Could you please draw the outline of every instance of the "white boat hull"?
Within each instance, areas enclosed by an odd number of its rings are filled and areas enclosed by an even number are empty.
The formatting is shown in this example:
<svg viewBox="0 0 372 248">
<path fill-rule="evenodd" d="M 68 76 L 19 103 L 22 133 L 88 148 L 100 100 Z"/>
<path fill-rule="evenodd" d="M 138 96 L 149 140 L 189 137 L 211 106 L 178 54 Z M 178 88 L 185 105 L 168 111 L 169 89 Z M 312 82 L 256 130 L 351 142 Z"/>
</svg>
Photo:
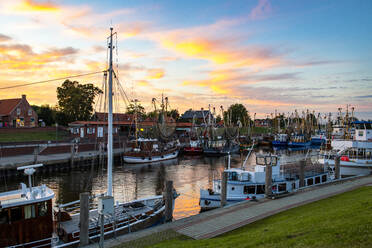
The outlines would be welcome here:
<svg viewBox="0 0 372 248">
<path fill-rule="evenodd" d="M 143 157 L 129 156 L 125 156 L 124 154 L 124 162 L 129 163 L 133 163 L 137 164 L 142 163 L 149 163 L 161 161 L 172 159 L 177 157 L 179 152 L 178 151 L 174 151 L 174 152 L 160 156 Z"/>
<path fill-rule="evenodd" d="M 364 175 L 372 173 L 372 160 L 355 160 L 353 161 L 340 161 L 340 174 L 343 175 Z M 326 164 L 334 166 L 336 162 L 332 159 L 326 159 L 322 158 L 317 161 L 322 164 Z"/>
</svg>

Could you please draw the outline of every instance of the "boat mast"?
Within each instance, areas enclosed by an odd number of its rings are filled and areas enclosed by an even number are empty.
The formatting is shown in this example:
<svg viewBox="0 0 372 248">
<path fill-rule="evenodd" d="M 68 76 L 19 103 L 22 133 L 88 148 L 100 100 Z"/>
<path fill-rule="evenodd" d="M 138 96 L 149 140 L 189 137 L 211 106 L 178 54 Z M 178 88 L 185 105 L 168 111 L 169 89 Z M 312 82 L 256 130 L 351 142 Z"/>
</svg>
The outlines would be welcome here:
<svg viewBox="0 0 372 248">
<path fill-rule="evenodd" d="M 112 177 L 113 155 L 113 116 L 112 89 L 112 79 L 113 69 L 112 56 L 113 44 L 112 40 L 113 34 L 113 29 L 111 26 L 110 31 L 110 36 L 109 47 L 110 51 L 109 60 L 109 83 L 108 81 L 109 87 L 109 106 L 108 112 L 109 110 L 108 117 L 108 157 L 107 176 L 107 194 L 108 196 L 112 196 Z"/>
</svg>

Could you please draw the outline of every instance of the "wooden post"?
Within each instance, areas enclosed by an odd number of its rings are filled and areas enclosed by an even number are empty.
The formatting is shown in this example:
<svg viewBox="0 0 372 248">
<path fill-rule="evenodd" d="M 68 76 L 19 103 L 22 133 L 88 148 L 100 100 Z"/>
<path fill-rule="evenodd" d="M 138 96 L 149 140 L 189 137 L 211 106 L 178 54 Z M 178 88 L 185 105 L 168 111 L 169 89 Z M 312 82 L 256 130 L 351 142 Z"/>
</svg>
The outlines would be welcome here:
<svg viewBox="0 0 372 248">
<path fill-rule="evenodd" d="M 224 171 L 222 174 L 221 187 L 221 207 L 224 207 L 226 205 L 227 201 L 227 183 L 228 173 Z"/>
<path fill-rule="evenodd" d="M 37 147 L 34 147 L 34 162 L 36 165 L 38 156 L 39 150 L 39 146 L 35 146 Z"/>
<path fill-rule="evenodd" d="M 305 178 L 304 174 L 306 161 L 305 160 L 301 160 L 300 163 L 300 169 L 299 182 L 299 186 L 300 188 L 305 186 Z"/>
<path fill-rule="evenodd" d="M 335 157 L 335 179 L 340 179 L 340 157 L 341 156 L 337 155 Z"/>
<path fill-rule="evenodd" d="M 74 144 L 72 144 L 71 147 L 71 153 L 70 164 L 72 168 L 74 164 L 74 155 L 75 149 L 74 148 Z"/>
<path fill-rule="evenodd" d="M 173 217 L 173 181 L 166 181 L 165 194 L 165 222 L 169 222 L 172 221 Z"/>
<path fill-rule="evenodd" d="M 266 197 L 271 197 L 272 193 L 272 168 L 271 164 L 266 164 L 265 171 L 265 193 Z"/>
<path fill-rule="evenodd" d="M 100 248 L 104 248 L 104 215 L 103 213 L 99 213 L 100 223 L 100 235 L 99 246 Z"/>
<path fill-rule="evenodd" d="M 89 193 L 85 192 L 80 194 L 80 246 L 84 246 L 89 244 Z"/>
</svg>

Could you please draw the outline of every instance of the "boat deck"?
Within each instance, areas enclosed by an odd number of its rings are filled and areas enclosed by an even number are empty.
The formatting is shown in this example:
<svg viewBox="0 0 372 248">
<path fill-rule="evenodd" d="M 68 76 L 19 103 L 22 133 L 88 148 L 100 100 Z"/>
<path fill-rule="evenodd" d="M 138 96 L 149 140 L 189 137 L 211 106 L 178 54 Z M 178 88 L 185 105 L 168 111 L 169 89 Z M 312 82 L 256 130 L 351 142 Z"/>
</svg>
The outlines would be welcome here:
<svg viewBox="0 0 372 248">
<path fill-rule="evenodd" d="M 146 206 L 136 209 L 120 206 L 115 208 L 115 217 L 116 221 L 123 221 L 132 217 L 139 216 L 150 211 L 154 210 L 152 207 Z M 80 214 L 76 214 L 71 216 L 71 220 L 65 221 L 60 223 L 61 227 L 61 228 L 65 230 L 65 232 L 70 233 L 79 232 Z M 95 228 L 99 226 L 99 216 L 98 211 L 96 208 L 95 210 L 91 210 L 89 214 L 89 228 Z M 105 216 L 104 223 L 105 225 L 113 222 L 113 220 L 112 216 Z"/>
</svg>

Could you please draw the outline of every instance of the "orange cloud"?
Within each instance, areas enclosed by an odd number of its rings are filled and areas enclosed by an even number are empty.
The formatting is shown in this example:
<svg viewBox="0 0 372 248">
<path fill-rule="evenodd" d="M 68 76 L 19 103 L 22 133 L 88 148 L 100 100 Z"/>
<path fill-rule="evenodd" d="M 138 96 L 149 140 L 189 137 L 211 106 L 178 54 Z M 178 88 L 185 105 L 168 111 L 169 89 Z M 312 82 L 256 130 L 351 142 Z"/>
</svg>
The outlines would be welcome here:
<svg viewBox="0 0 372 248">
<path fill-rule="evenodd" d="M 164 70 L 159 68 L 160 69 L 150 69 L 148 70 L 148 74 L 147 78 L 150 79 L 158 79 L 163 78 L 165 74 Z"/>
<path fill-rule="evenodd" d="M 33 0 L 24 0 L 18 5 L 17 5 L 15 9 L 20 11 L 39 12 L 53 12 L 58 11 L 61 9 L 56 5 L 52 4 L 50 1 L 43 3 L 38 3 Z"/>
<path fill-rule="evenodd" d="M 145 86 L 143 87 L 148 86 L 149 86 L 149 82 L 145 80 L 140 80 L 136 81 L 137 85 L 140 86 Z"/>
</svg>

